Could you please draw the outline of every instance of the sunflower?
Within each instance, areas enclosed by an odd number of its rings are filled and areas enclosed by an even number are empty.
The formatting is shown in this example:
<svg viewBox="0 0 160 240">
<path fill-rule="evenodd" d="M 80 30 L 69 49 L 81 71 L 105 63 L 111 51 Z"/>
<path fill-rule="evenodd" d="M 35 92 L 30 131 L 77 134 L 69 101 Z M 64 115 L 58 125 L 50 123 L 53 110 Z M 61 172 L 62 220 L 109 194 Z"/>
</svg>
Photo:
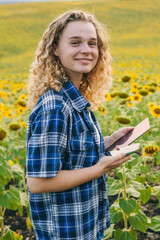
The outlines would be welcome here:
<svg viewBox="0 0 160 240">
<path fill-rule="evenodd" d="M 116 121 L 122 124 L 127 124 L 131 123 L 131 120 L 129 118 L 123 117 L 118 117 L 117 116 Z"/>
<path fill-rule="evenodd" d="M 25 113 L 25 111 L 24 107 L 18 107 L 16 110 L 17 113 L 21 115 Z"/>
<path fill-rule="evenodd" d="M 0 93 L 0 97 L 5 98 L 3 99 L 7 98 L 8 94 L 4 91 L 1 91 Z"/>
<path fill-rule="evenodd" d="M 21 124 L 26 130 L 27 128 L 27 123 L 25 122 L 21 122 Z"/>
<path fill-rule="evenodd" d="M 106 109 L 102 107 L 98 107 L 98 109 L 101 113 L 105 114 L 106 113 Z"/>
<path fill-rule="evenodd" d="M 154 103 L 150 102 L 148 102 L 148 107 L 151 108 L 154 106 Z"/>
<path fill-rule="evenodd" d="M 160 106 L 154 105 L 154 106 L 150 108 L 150 112 L 152 116 L 154 116 L 158 118 L 160 117 Z"/>
<path fill-rule="evenodd" d="M 137 93 L 138 94 L 136 94 L 131 97 L 133 101 L 140 102 L 141 100 L 141 95 Z"/>
<path fill-rule="evenodd" d="M 132 101 L 132 97 L 131 96 L 127 98 L 127 106 L 129 107 L 133 107 L 133 105 L 134 105 Z"/>
<path fill-rule="evenodd" d="M 106 93 L 105 95 L 106 101 L 112 101 L 113 98 L 112 98 L 110 93 Z"/>
<path fill-rule="evenodd" d="M 131 89 L 131 91 L 130 92 L 134 94 L 137 94 L 138 93 L 138 89 L 133 89 L 135 88 Z"/>
<path fill-rule="evenodd" d="M 19 100 L 15 102 L 14 105 L 18 107 L 18 106 L 26 108 L 27 106 L 26 102 L 23 100 Z"/>
<path fill-rule="evenodd" d="M 23 94 L 21 94 L 19 98 L 19 100 L 25 100 L 27 97 L 27 95 Z"/>
<path fill-rule="evenodd" d="M 138 89 L 138 85 L 139 87 L 138 83 L 134 83 L 136 82 L 132 83 L 131 88 L 134 89 Z"/>
<path fill-rule="evenodd" d="M 151 87 L 148 85 L 144 85 L 143 88 L 147 90 Z"/>
<path fill-rule="evenodd" d="M 5 115 L 6 117 L 11 119 L 12 117 L 12 113 L 11 112 L 7 112 Z"/>
<path fill-rule="evenodd" d="M 117 92 L 113 92 L 109 95 L 113 98 L 117 96 Z"/>
<path fill-rule="evenodd" d="M 156 152 L 159 152 L 159 148 L 157 146 L 151 145 L 149 145 L 144 148 L 144 153 L 146 156 L 150 156 L 152 154 L 156 154 Z"/>
</svg>

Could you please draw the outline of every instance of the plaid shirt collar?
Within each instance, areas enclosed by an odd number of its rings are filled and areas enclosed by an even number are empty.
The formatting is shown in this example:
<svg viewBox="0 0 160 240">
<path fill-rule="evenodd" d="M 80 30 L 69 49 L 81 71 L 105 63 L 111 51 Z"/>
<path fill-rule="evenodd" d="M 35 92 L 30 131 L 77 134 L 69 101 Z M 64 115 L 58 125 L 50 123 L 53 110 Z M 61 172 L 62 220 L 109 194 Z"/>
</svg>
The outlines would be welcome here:
<svg viewBox="0 0 160 240">
<path fill-rule="evenodd" d="M 91 105 L 83 96 L 79 91 L 74 85 L 71 81 L 68 80 L 68 81 L 63 84 L 62 89 L 62 90 L 67 97 L 71 102 L 73 106 L 78 112 L 82 112 L 86 107 L 90 107 Z"/>
</svg>

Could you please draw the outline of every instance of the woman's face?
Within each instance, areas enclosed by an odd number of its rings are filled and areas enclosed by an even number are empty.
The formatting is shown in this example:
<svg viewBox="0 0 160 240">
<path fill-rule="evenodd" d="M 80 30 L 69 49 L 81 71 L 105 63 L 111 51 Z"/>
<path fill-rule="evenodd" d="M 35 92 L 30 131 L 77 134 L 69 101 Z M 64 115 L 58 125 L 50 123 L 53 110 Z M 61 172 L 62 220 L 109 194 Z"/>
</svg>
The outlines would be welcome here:
<svg viewBox="0 0 160 240">
<path fill-rule="evenodd" d="M 74 79 L 78 77 L 82 77 L 83 73 L 87 73 L 91 71 L 95 66 L 98 60 L 99 53 L 98 51 L 97 40 L 97 36 L 95 28 L 93 24 L 89 22 L 83 21 L 74 21 L 68 23 L 63 31 L 55 50 L 54 55 L 58 56 L 62 65 L 69 76 Z"/>
</svg>

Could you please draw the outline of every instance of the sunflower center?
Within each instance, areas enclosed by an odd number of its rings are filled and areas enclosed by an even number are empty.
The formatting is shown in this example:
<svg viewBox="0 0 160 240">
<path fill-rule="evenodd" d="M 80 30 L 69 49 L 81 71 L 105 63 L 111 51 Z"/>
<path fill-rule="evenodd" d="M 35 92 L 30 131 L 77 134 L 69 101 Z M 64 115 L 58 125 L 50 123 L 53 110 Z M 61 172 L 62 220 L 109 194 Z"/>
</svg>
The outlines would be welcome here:
<svg viewBox="0 0 160 240">
<path fill-rule="evenodd" d="M 156 114 L 160 114 L 160 108 L 155 108 L 154 111 Z"/>
</svg>

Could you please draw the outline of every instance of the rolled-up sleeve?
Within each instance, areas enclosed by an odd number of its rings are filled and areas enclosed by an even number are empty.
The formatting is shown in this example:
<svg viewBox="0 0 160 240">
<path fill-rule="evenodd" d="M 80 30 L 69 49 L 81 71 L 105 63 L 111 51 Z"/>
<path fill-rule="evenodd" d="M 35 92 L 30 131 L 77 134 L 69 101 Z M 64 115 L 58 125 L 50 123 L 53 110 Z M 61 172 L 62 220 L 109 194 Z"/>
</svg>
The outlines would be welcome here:
<svg viewBox="0 0 160 240">
<path fill-rule="evenodd" d="M 30 124 L 31 128 L 30 131 L 31 133 L 29 138 L 28 138 L 26 155 L 27 159 L 27 167 L 26 171 L 27 177 L 55 177 L 60 169 L 62 168 L 64 155 L 67 143 L 67 122 L 64 115 L 60 109 L 54 109 L 52 110 L 45 111 L 38 115 L 32 124 Z"/>
</svg>

